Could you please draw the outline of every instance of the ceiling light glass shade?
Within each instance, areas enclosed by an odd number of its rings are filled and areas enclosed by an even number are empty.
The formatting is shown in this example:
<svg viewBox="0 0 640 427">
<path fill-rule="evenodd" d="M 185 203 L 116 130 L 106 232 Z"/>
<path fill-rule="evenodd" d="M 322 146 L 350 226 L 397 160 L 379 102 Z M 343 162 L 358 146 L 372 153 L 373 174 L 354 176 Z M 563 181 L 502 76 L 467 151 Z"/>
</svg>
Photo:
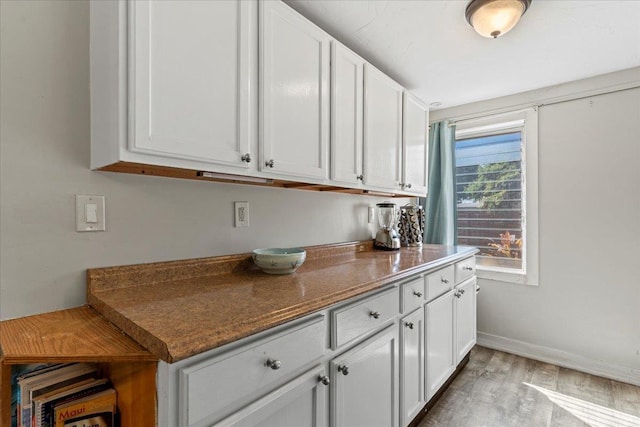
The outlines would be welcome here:
<svg viewBox="0 0 640 427">
<path fill-rule="evenodd" d="M 467 6 L 465 14 L 467 20 L 477 33 L 484 37 L 491 38 L 496 38 L 508 32 L 516 25 L 520 18 L 526 11 L 531 3 L 531 0 L 472 0 Z"/>
</svg>

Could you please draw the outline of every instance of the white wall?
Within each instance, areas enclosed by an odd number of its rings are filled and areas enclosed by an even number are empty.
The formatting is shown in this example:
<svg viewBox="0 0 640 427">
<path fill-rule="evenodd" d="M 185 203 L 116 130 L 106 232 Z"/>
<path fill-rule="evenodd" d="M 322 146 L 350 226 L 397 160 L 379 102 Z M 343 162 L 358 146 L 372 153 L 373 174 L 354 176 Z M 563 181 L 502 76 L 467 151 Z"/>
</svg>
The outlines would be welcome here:
<svg viewBox="0 0 640 427">
<path fill-rule="evenodd" d="M 539 286 L 510 285 L 482 280 L 478 302 L 479 343 L 602 375 L 640 384 L 640 277 L 638 270 L 640 248 L 640 87 L 539 107 Z M 432 113 L 435 119 L 482 112 L 510 105 L 588 91 L 604 87 L 627 87 L 635 77 L 636 86 L 640 86 L 640 68 L 558 87 Z"/>
<path fill-rule="evenodd" d="M 89 4 L 84 1 L 3 1 L 1 5 L 0 110 L 0 318 L 5 319 L 81 305 L 85 302 L 85 269 L 94 267 L 243 253 L 259 247 L 322 244 L 372 238 L 373 226 L 367 225 L 367 207 L 383 200 L 373 197 L 266 188 L 89 171 Z M 107 232 L 75 233 L 75 194 L 100 194 L 106 196 Z M 233 201 L 249 201 L 251 228 L 233 229 Z"/>
</svg>

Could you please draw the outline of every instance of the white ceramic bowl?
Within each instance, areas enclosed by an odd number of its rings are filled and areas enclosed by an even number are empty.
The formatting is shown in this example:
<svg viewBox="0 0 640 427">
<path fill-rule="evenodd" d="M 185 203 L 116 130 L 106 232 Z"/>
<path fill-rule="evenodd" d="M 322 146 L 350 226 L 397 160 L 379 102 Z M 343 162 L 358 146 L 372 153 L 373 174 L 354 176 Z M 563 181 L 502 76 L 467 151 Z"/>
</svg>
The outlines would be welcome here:
<svg viewBox="0 0 640 427">
<path fill-rule="evenodd" d="M 263 272 L 270 274 L 290 274 L 294 272 L 302 265 L 306 258 L 306 250 L 299 248 L 269 248 L 267 249 L 258 249 L 254 250 L 252 255 L 253 261 Z"/>
</svg>

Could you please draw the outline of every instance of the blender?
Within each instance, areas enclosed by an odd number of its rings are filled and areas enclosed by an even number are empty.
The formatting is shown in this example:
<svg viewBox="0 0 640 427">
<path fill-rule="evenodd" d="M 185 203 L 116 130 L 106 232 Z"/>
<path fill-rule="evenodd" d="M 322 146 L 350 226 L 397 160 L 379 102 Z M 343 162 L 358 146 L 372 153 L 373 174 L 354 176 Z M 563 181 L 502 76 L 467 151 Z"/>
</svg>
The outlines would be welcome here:
<svg viewBox="0 0 640 427">
<path fill-rule="evenodd" d="M 378 211 L 378 221 L 381 228 L 377 233 L 374 243 L 375 248 L 386 250 L 399 250 L 401 245 L 400 239 L 395 228 L 398 218 L 398 207 L 393 203 L 385 202 L 376 204 Z"/>
</svg>

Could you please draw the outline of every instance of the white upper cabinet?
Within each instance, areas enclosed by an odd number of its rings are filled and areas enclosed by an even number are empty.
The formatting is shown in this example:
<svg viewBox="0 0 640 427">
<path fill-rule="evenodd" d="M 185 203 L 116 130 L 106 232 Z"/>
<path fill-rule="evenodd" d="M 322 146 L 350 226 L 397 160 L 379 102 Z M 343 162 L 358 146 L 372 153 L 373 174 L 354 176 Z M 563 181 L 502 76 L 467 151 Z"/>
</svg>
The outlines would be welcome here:
<svg viewBox="0 0 640 427">
<path fill-rule="evenodd" d="M 90 42 L 91 118 L 91 168 L 115 171 L 196 178 L 201 171 L 410 195 L 424 195 L 426 191 L 426 131 L 428 112 L 418 100 L 403 91 L 402 87 L 280 0 L 226 0 L 206 1 L 128 0 L 110 1 L 92 0 L 90 4 L 91 36 Z M 147 166 L 158 166 L 147 172 Z"/>
<path fill-rule="evenodd" d="M 396 192 L 400 190 L 401 176 L 402 146 L 402 110 L 403 88 L 390 78 L 369 64 L 365 64 L 365 81 L 364 104 L 364 183 L 368 186 Z"/>
<path fill-rule="evenodd" d="M 322 30 L 280 1 L 262 1 L 260 5 L 260 85 L 261 92 L 260 111 L 260 142 L 261 154 L 260 169 L 274 174 L 305 178 L 328 179 L 329 103 L 330 37 Z"/>
<path fill-rule="evenodd" d="M 250 45 L 256 32 L 251 17 L 252 2 L 238 1 L 133 1 L 129 3 L 129 59 L 129 150 L 133 152 L 249 169 L 253 156 L 251 139 L 256 136 L 250 120 L 256 105 L 250 76 L 257 65 Z"/>
<path fill-rule="evenodd" d="M 331 82 L 331 180 L 353 184 L 358 184 L 363 181 L 363 72 L 365 61 L 360 57 L 336 41 L 332 41 Z"/>
<path fill-rule="evenodd" d="M 423 196 L 427 193 L 428 187 L 428 109 L 415 97 L 405 91 L 404 96 L 403 121 L 403 176 L 402 183 L 404 191 L 418 195 Z"/>
</svg>

